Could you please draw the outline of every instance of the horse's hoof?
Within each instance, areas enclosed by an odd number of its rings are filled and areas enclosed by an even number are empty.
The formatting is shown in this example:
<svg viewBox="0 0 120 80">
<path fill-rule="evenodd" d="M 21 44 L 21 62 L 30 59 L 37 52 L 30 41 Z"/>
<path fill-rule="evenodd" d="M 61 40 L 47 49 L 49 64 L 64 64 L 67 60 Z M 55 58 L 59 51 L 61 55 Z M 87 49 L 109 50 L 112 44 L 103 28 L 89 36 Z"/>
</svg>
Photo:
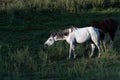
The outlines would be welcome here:
<svg viewBox="0 0 120 80">
<path fill-rule="evenodd" d="M 69 56 L 67 59 L 68 60 L 70 60 Z"/>
<path fill-rule="evenodd" d="M 73 58 L 76 59 L 76 56 Z"/>
<path fill-rule="evenodd" d="M 100 58 L 100 56 L 96 57 L 99 58 Z"/>
<path fill-rule="evenodd" d="M 92 58 L 92 56 L 89 56 L 89 58 Z"/>
</svg>

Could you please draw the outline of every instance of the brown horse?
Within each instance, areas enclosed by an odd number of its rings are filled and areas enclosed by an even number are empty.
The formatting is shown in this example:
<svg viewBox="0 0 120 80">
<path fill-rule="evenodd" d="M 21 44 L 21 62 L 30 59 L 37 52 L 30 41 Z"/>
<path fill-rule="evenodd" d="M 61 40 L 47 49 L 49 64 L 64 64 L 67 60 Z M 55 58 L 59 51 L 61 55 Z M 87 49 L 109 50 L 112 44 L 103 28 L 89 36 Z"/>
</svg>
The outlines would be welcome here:
<svg viewBox="0 0 120 80">
<path fill-rule="evenodd" d="M 117 30 L 118 24 L 115 20 L 111 19 L 107 19 L 103 20 L 99 22 L 92 22 L 88 25 L 93 26 L 100 29 L 105 33 L 108 33 L 110 37 L 111 41 L 110 42 L 110 43 L 112 47 L 112 43 L 111 42 L 113 42 L 114 38 L 115 38 L 115 34 Z"/>
</svg>

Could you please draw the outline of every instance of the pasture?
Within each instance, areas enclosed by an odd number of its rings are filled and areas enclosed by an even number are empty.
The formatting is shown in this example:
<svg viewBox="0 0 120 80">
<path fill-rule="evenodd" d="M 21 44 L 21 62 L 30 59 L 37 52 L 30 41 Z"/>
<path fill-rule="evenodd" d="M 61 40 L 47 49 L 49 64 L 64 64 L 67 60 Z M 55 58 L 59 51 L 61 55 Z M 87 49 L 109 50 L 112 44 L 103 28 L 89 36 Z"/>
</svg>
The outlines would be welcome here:
<svg viewBox="0 0 120 80">
<path fill-rule="evenodd" d="M 93 20 L 97 20 L 98 21 L 106 18 L 110 18 L 115 19 L 119 24 L 120 20 L 120 9 L 113 9 L 111 8 L 109 9 L 85 11 L 82 12 L 77 14 L 71 13 L 42 11 L 43 12 L 34 11 L 30 14 L 28 10 L 28 12 L 20 11 L 16 11 L 13 16 L 13 12 L 0 12 L 0 65 L 0 80 L 63 80 L 115 80 L 119 80 L 120 78 L 120 46 L 120 23 L 116 34 L 116 35 L 114 43 L 114 48 L 110 48 L 108 44 L 107 47 L 107 51 L 101 53 L 101 57 L 100 58 L 94 57 L 90 59 L 85 55 L 89 55 L 89 51 L 85 51 L 84 46 L 83 48 L 82 44 L 77 45 L 76 49 L 77 59 L 75 59 L 67 60 L 68 54 L 69 45 L 65 42 L 64 41 L 60 41 L 50 47 L 46 49 L 42 46 L 45 41 L 49 36 L 51 31 L 58 31 L 66 28 L 70 25 L 74 25 L 78 27 L 83 27 L 87 26 L 89 22 Z M 109 37 L 105 38 L 108 42 Z"/>
</svg>

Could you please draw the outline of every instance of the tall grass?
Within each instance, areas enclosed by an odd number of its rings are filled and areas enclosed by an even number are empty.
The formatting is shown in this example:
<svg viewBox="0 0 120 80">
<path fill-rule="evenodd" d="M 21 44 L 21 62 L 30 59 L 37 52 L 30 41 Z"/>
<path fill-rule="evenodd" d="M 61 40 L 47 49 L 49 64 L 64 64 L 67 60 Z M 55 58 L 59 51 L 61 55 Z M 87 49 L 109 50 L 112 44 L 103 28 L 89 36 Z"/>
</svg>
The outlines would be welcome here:
<svg viewBox="0 0 120 80">
<path fill-rule="evenodd" d="M 42 48 L 42 46 L 40 46 L 40 49 L 34 53 L 33 53 L 34 51 L 29 47 L 18 48 L 14 50 L 8 45 L 4 45 L 4 44 L 1 45 L 0 54 L 0 64 L 1 62 L 0 71 L 1 71 L 0 75 L 0 79 L 15 80 L 28 80 L 32 79 L 36 80 L 43 79 L 68 79 L 72 80 L 72 79 L 91 80 L 95 79 L 99 80 L 104 79 L 109 80 L 120 79 L 120 74 L 119 76 L 120 71 L 120 67 L 119 69 L 120 63 L 120 58 L 119 51 L 118 53 L 115 49 L 108 47 L 106 52 L 101 52 L 101 57 L 99 58 L 95 57 L 90 59 L 90 58 L 83 56 L 85 52 L 83 46 L 81 46 L 77 45 L 76 49 L 77 59 L 75 59 L 67 60 L 68 54 L 69 46 L 67 43 L 61 42 L 57 42 L 54 45 L 46 49 Z M 89 51 L 87 54 L 89 55 Z M 34 47 L 35 49 L 35 44 Z"/>
<path fill-rule="evenodd" d="M 83 27 L 87 25 L 90 21 L 95 20 L 101 20 L 105 18 L 112 18 L 118 21 L 119 22 L 120 20 L 119 9 L 113 9 L 111 8 L 98 11 L 91 10 L 90 12 L 85 12 L 81 13 L 82 8 L 83 9 L 85 10 L 94 8 L 94 9 L 110 7 L 117 7 L 119 6 L 114 6 L 117 4 L 118 0 L 110 0 L 110 5 L 107 5 L 107 4 L 106 0 L 14 0 L 17 2 L 8 3 L 8 5 L 0 7 L 0 31 L 1 35 L 0 36 L 0 80 L 37 80 L 44 79 L 42 80 L 52 79 L 50 80 L 57 79 L 55 80 L 61 79 L 72 80 L 74 79 L 79 80 L 119 80 L 120 78 L 120 59 L 119 50 L 120 52 L 119 43 L 120 45 L 119 38 L 120 40 L 119 33 L 120 33 L 118 28 L 116 39 L 114 43 L 115 49 L 111 48 L 108 47 L 106 52 L 102 52 L 100 58 L 94 57 L 90 59 L 85 55 L 87 55 L 88 56 L 90 52 L 85 51 L 84 47 L 81 45 L 77 45 L 76 49 L 77 59 L 75 59 L 67 60 L 69 48 L 69 45 L 65 42 L 57 42 L 52 46 L 46 49 L 44 49 L 42 45 L 49 35 L 49 32 L 58 29 L 65 29 L 67 25 L 68 26 L 72 24 L 77 26 L 79 27 Z M 56 10 L 72 12 L 79 13 L 81 14 L 59 14 L 59 11 Z M 2 30 L 4 29 L 5 31 Z M 37 30 L 32 30 L 35 29 Z"/>
<path fill-rule="evenodd" d="M 14 9 L 12 8 L 17 9 L 23 9 L 30 8 L 44 10 L 44 9 L 49 10 L 60 10 L 72 12 L 77 12 L 82 10 L 80 9 L 86 9 L 99 8 L 114 7 L 119 7 L 119 5 L 120 1 L 118 0 L 108 0 L 110 1 L 102 0 L 28 0 L 30 1 L 26 0 L 20 0 L 16 1 L 17 0 L 13 1 L 12 2 L 7 4 L 8 5 L 3 5 L 0 9 Z"/>
</svg>

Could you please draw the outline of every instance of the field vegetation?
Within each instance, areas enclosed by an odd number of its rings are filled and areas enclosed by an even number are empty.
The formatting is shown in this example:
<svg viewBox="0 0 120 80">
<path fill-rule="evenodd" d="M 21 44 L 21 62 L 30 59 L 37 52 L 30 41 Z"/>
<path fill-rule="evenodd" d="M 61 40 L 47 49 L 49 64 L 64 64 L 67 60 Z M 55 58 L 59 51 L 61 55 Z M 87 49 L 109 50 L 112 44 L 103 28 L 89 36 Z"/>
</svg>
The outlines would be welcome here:
<svg viewBox="0 0 120 80">
<path fill-rule="evenodd" d="M 1 0 L 0 6 L 0 80 L 63 80 L 115 80 L 119 80 L 120 78 L 120 44 L 120 23 L 119 25 L 120 19 L 120 8 L 119 10 L 120 4 L 119 6 L 120 2 L 119 0 L 11 0 L 13 1 L 7 0 Z M 68 28 L 71 24 L 72 25 L 79 27 L 83 27 L 88 26 L 88 23 L 92 21 L 99 21 L 106 18 L 110 18 L 115 19 L 118 23 L 119 24 L 118 28 L 114 42 L 114 46 L 115 47 L 111 48 L 108 43 L 109 41 L 109 37 L 107 34 L 106 39 L 107 45 L 107 49 L 106 51 L 101 53 L 101 58 L 96 58 L 97 54 L 94 55 L 93 58 L 88 58 L 90 51 L 85 51 L 85 49 L 83 45 L 78 44 L 76 48 L 77 59 L 73 59 L 67 60 L 68 54 L 69 45 L 66 42 L 62 41 L 56 42 L 55 44 L 48 48 L 44 48 L 43 45 L 45 41 L 49 36 L 51 31 L 57 31 Z"/>
</svg>

